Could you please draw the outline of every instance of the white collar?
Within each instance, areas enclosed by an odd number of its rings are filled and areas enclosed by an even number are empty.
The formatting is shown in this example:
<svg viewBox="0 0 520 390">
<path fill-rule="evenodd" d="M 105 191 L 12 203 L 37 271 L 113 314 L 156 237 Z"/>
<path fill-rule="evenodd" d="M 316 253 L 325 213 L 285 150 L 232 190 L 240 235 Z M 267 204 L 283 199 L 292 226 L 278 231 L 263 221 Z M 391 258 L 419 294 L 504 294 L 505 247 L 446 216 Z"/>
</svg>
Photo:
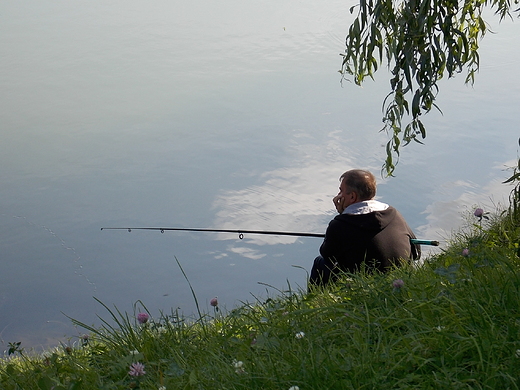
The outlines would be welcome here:
<svg viewBox="0 0 520 390">
<path fill-rule="evenodd" d="M 368 200 L 349 205 L 343 212 L 342 214 L 356 214 L 354 215 L 366 214 L 377 211 L 381 211 L 386 210 L 390 205 L 383 203 L 376 200 Z"/>
</svg>

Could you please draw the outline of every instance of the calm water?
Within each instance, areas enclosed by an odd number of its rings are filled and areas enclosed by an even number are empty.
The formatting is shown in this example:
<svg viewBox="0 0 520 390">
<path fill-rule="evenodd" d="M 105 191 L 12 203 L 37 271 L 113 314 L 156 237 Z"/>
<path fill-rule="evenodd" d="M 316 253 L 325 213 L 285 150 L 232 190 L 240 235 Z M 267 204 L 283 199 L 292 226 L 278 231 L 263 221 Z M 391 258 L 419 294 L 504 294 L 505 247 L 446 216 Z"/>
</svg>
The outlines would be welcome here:
<svg viewBox="0 0 520 390">
<path fill-rule="evenodd" d="M 344 37 L 349 27 L 351 4 L 334 0 L 270 2 L 160 1 L 91 1 L 87 3 L 37 0 L 0 3 L 0 264 L 0 342 L 21 341 L 27 347 L 46 346 L 83 332 L 73 328 L 65 315 L 90 323 L 98 323 L 96 315 L 108 316 L 93 296 L 126 312 L 139 299 L 155 314 L 178 307 L 188 315 L 194 311 L 193 299 L 174 258 L 180 260 L 204 309 L 214 295 L 227 308 L 275 293 L 274 288 L 305 287 L 306 270 L 317 253 L 320 239 L 254 236 L 184 233 L 101 231 L 102 226 L 166 226 L 258 229 L 323 232 L 334 213 L 330 199 L 337 192 L 338 176 L 348 168 L 363 167 L 378 173 L 384 156 L 385 134 L 381 134 L 381 103 L 389 85 L 383 73 L 362 89 L 339 80 Z M 427 144 L 404 149 L 395 179 L 380 180 L 379 198 L 399 208 L 420 237 L 443 240 L 462 223 L 461 214 L 477 205 L 492 210 L 494 203 L 504 202 L 510 188 L 501 185 L 517 155 L 520 44 L 518 40 L 518 22 L 505 21 L 482 41 L 481 70 L 474 88 L 463 86 L 463 76 L 442 84 L 439 102 L 444 114 L 429 114 Z"/>
</svg>

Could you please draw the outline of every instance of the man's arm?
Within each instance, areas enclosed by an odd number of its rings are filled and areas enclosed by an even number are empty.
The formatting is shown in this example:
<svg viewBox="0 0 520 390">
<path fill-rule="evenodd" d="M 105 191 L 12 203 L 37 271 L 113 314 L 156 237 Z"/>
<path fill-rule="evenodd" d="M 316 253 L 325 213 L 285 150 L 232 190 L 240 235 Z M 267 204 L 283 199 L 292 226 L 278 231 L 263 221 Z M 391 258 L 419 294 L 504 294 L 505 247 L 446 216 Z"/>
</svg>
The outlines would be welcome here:
<svg viewBox="0 0 520 390">
<path fill-rule="evenodd" d="M 412 244 L 410 240 L 411 252 L 410 258 L 413 260 L 419 260 L 421 255 L 421 246 L 418 244 Z M 408 231 L 409 239 L 415 239 L 416 237 L 412 230 L 411 229 L 403 218 L 403 220 L 406 225 L 406 227 Z"/>
<path fill-rule="evenodd" d="M 411 258 L 414 260 L 419 260 L 421 256 L 421 246 L 418 244 L 412 244 L 411 242 Z M 415 234 L 414 236 L 412 232 L 412 238 L 415 238 Z"/>
<path fill-rule="evenodd" d="M 338 225 L 338 221 L 334 219 L 330 221 L 330 222 L 326 230 L 324 241 L 320 247 L 320 253 L 322 257 L 332 262 L 336 262 L 336 261 L 341 253 L 341 238 L 342 232 Z"/>
</svg>

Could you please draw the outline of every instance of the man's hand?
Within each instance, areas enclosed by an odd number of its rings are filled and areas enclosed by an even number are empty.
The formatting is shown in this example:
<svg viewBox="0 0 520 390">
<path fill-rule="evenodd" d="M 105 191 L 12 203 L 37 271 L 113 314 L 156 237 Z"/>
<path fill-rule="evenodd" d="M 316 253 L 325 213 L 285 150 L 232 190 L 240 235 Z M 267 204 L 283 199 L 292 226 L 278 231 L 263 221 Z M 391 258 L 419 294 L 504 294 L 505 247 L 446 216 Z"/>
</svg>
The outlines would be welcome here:
<svg viewBox="0 0 520 390">
<path fill-rule="evenodd" d="M 346 207 L 344 205 L 344 201 L 345 199 L 341 193 L 341 192 L 333 198 L 333 202 L 336 209 L 340 214 L 343 212 Z"/>
</svg>

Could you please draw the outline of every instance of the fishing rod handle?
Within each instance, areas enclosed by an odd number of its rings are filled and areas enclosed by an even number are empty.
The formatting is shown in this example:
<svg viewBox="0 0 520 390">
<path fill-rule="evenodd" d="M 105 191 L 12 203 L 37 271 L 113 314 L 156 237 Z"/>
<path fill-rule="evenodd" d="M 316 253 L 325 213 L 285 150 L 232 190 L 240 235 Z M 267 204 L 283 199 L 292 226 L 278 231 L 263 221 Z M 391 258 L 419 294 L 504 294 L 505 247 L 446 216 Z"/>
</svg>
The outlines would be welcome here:
<svg viewBox="0 0 520 390">
<path fill-rule="evenodd" d="M 428 240 L 414 239 L 410 239 L 410 242 L 413 244 L 420 245 L 424 245 L 439 246 L 439 241 L 433 240 Z"/>
</svg>

